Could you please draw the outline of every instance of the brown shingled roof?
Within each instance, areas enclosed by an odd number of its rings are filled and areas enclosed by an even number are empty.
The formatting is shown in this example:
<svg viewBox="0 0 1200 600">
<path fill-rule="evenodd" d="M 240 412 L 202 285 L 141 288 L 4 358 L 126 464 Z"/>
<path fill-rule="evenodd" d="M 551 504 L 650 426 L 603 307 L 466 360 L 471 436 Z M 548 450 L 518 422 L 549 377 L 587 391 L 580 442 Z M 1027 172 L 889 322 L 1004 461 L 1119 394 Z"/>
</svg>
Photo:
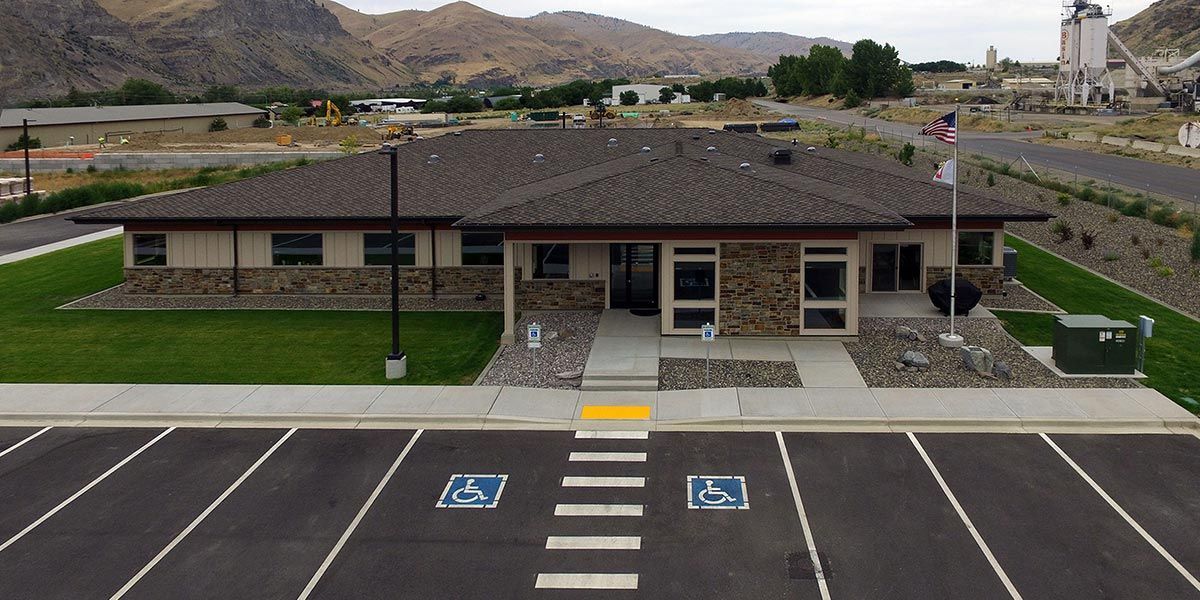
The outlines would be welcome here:
<svg viewBox="0 0 1200 600">
<path fill-rule="evenodd" d="M 689 199 L 686 218 L 728 216 L 777 223 L 793 218 L 796 226 L 860 217 L 860 224 L 881 224 L 876 219 L 949 217 L 950 192 L 923 180 L 917 172 L 876 157 L 823 149 L 811 154 L 797 148 L 792 165 L 768 166 L 768 152 L 786 143 L 754 136 L 701 129 L 598 129 L 594 130 L 475 130 L 409 143 L 400 147 L 401 214 L 405 219 L 455 221 L 468 215 L 478 219 L 489 206 L 489 218 L 519 220 L 513 210 L 500 211 L 500 204 L 537 188 L 520 189 L 539 182 L 587 178 L 600 164 L 637 164 L 642 146 L 654 148 L 653 156 L 673 155 L 676 142 L 682 144 L 687 160 L 663 160 L 664 165 L 630 171 L 637 181 L 597 183 L 545 195 L 546 202 L 531 202 L 525 222 L 537 215 L 546 222 L 586 221 L 586 213 L 611 201 L 610 193 L 630 193 L 640 185 L 655 195 L 659 218 L 669 218 L 676 198 Z M 386 219 L 389 213 L 388 157 L 372 152 L 196 190 L 96 209 L 73 217 L 77 222 L 367 220 Z M 1048 216 L 970 189 L 960 189 L 960 214 L 979 218 L 1045 220 Z M 722 160 L 752 163 L 758 175 L 750 181 L 734 172 L 695 164 L 711 145 Z M 837 200 L 842 208 L 807 213 L 778 204 L 781 189 L 795 195 L 797 204 L 814 199 Z M 750 195 L 742 184 L 773 192 L 739 214 Z M 547 208 L 570 197 L 578 206 L 560 206 L 556 216 Z M 703 179 L 703 189 L 693 189 L 701 181 L 670 172 L 673 167 Z M 544 162 L 534 162 L 535 154 L 544 154 Z M 674 187 L 651 184 L 671 180 Z M 618 140 L 615 148 L 607 145 L 610 138 Z M 435 153 L 440 161 L 427 160 Z"/>
</svg>

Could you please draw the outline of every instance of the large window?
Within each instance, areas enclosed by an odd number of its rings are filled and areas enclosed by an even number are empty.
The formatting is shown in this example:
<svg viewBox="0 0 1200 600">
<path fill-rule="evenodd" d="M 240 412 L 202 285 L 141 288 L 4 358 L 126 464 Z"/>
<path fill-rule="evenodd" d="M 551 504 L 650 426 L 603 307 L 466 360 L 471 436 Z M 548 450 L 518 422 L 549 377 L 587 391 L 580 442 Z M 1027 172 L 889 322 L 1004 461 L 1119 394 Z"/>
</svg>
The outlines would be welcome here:
<svg viewBox="0 0 1200 600">
<path fill-rule="evenodd" d="M 847 261 L 807 261 L 804 267 L 804 300 L 838 301 L 847 299 Z"/>
<path fill-rule="evenodd" d="M 569 265 L 570 249 L 568 244 L 534 244 L 534 266 L 533 279 L 569 279 Z"/>
<path fill-rule="evenodd" d="M 993 255 L 995 243 L 995 234 L 991 232 L 968 232 L 959 232 L 958 264 L 972 266 L 987 266 L 993 264 Z"/>
<path fill-rule="evenodd" d="M 715 262 L 689 262 L 677 261 L 674 265 L 674 300 L 715 300 L 716 294 L 716 269 Z"/>
<path fill-rule="evenodd" d="M 843 308 L 806 308 L 804 311 L 804 329 L 809 330 L 819 330 L 823 329 L 836 330 L 843 330 L 847 328 L 847 324 L 846 319 L 847 309 Z"/>
<path fill-rule="evenodd" d="M 694 329 L 699 330 L 704 324 L 715 324 L 715 308 L 675 308 L 673 312 L 673 323 L 675 329 Z"/>
<path fill-rule="evenodd" d="M 364 251 L 364 265 L 391 265 L 391 232 L 387 233 L 368 233 L 363 235 Z M 400 233 L 398 239 L 399 266 L 415 266 L 415 233 Z"/>
<path fill-rule="evenodd" d="M 319 266 L 323 264 L 323 235 L 319 233 L 274 233 L 272 237 L 272 264 L 276 266 Z"/>
<path fill-rule="evenodd" d="M 133 234 L 133 265 L 138 266 L 165 266 L 167 262 L 167 245 L 166 234 Z"/>
<path fill-rule="evenodd" d="M 466 266 L 498 266 L 503 265 L 503 247 L 504 237 L 502 233 L 484 232 L 463 232 L 461 236 L 462 242 L 462 264 Z"/>
</svg>

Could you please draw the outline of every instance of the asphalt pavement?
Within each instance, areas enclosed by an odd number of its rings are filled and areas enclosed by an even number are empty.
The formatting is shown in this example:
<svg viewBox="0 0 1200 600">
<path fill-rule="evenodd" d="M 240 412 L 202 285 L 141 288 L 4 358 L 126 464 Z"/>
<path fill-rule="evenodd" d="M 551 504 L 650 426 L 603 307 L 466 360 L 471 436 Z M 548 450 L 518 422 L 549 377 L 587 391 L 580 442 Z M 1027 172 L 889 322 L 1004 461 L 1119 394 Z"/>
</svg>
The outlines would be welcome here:
<svg viewBox="0 0 1200 600">
<path fill-rule="evenodd" d="M 1200 598 L 1199 538 L 1200 440 L 1194 435 L 1109 435 L 707 432 L 575 432 L 160 428 L 54 428 L 0 429 L 0 595 L 15 599 L 266 598 L 854 598 Z"/>
<path fill-rule="evenodd" d="M 69 214 L 54 214 L 0 225 L 0 256 L 112 229 L 115 227 L 111 224 L 78 224 L 67 220 Z"/>
<path fill-rule="evenodd" d="M 1023 157 L 1036 168 L 1045 167 L 1068 173 L 1077 173 L 1081 180 L 1091 179 L 1102 180 L 1158 195 L 1166 195 L 1185 200 L 1194 200 L 1200 192 L 1200 174 L 1198 170 L 1108 154 L 1095 153 L 1027 142 L 1022 140 L 1042 133 L 996 133 L 960 132 L 960 152 L 986 155 L 1008 162 Z M 878 119 L 868 118 L 848 112 L 755 99 L 755 104 L 777 112 L 835 124 L 874 127 L 908 136 L 916 136 L 921 127 Z"/>
</svg>

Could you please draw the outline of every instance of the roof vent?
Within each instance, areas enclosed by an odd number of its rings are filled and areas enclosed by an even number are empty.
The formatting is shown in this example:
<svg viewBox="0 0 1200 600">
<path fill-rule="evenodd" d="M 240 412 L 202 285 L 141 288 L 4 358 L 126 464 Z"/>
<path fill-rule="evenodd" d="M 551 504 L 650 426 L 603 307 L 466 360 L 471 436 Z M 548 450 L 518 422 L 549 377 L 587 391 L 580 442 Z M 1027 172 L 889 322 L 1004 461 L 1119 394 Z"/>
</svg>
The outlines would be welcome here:
<svg viewBox="0 0 1200 600">
<path fill-rule="evenodd" d="M 610 138 L 607 142 L 607 147 L 610 148 L 616 148 L 618 145 L 618 140 L 615 138 Z"/>
<path fill-rule="evenodd" d="M 718 149 L 714 146 L 708 146 L 705 150 L 710 153 L 715 153 Z"/>
<path fill-rule="evenodd" d="M 460 131 L 455 131 L 453 134 L 453 136 L 458 137 L 462 135 L 462 132 Z"/>
<path fill-rule="evenodd" d="M 793 146 L 797 146 L 799 142 L 798 143 L 798 139 L 794 138 L 793 139 L 791 142 L 792 147 Z"/>
<path fill-rule="evenodd" d="M 806 151 L 810 153 L 815 153 L 817 149 L 813 146 L 808 146 L 810 147 L 807 147 Z"/>
<path fill-rule="evenodd" d="M 709 135 L 714 135 L 716 134 L 716 130 L 711 129 L 707 131 Z"/>
<path fill-rule="evenodd" d="M 534 163 L 539 164 L 544 163 L 546 159 L 544 155 L 540 153 L 534 155 L 533 161 Z"/>
<path fill-rule="evenodd" d="M 771 151 L 770 156 L 774 164 L 779 165 L 792 164 L 792 150 L 788 148 L 777 148 Z"/>
<path fill-rule="evenodd" d="M 651 148 L 648 146 L 643 146 L 640 150 L 641 153 L 646 154 L 651 152 Z"/>
<path fill-rule="evenodd" d="M 751 164 L 747 162 L 744 162 L 739 165 L 739 170 L 745 172 L 750 172 L 752 167 Z"/>
<path fill-rule="evenodd" d="M 691 137 L 692 140 L 698 140 L 702 137 L 698 134 L 693 134 Z"/>
<path fill-rule="evenodd" d="M 441 162 L 441 158 L 438 154 L 433 154 L 428 157 L 427 164 L 433 165 Z"/>
</svg>

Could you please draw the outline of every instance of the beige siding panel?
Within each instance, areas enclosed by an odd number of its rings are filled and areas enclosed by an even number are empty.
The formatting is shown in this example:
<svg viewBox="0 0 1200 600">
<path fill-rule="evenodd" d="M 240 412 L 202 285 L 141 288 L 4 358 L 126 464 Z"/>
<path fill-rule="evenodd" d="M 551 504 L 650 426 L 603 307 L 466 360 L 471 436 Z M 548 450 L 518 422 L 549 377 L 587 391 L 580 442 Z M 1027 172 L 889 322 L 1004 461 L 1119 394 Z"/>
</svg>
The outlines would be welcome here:
<svg viewBox="0 0 1200 600">
<path fill-rule="evenodd" d="M 521 280 L 532 280 L 534 255 L 533 248 L 533 244 L 523 243 L 512 243 L 513 249 L 512 255 L 515 266 L 521 269 Z"/>
<path fill-rule="evenodd" d="M 461 243 L 461 233 L 456 230 L 437 230 L 437 266 L 462 266 L 461 257 L 462 246 Z"/>
<path fill-rule="evenodd" d="M 133 233 L 124 233 L 124 267 L 131 267 L 133 264 Z"/>
<path fill-rule="evenodd" d="M 415 232 L 415 243 L 416 249 L 415 266 L 422 267 L 427 267 L 432 266 L 432 232 L 426 230 Z"/>
<path fill-rule="evenodd" d="M 190 268 L 215 268 L 232 266 L 232 232 L 172 232 L 167 234 L 168 266 Z"/>
<path fill-rule="evenodd" d="M 571 263 L 571 279 L 603 279 L 608 267 L 608 244 L 574 244 L 572 248 Z"/>
<path fill-rule="evenodd" d="M 363 261 L 362 252 L 362 234 L 358 232 L 328 232 L 323 235 L 324 253 L 324 265 L 332 267 L 353 267 L 362 266 Z"/>
<path fill-rule="evenodd" d="M 239 232 L 239 262 L 241 267 L 272 267 L 271 252 L 271 234 L 267 232 Z"/>
</svg>

